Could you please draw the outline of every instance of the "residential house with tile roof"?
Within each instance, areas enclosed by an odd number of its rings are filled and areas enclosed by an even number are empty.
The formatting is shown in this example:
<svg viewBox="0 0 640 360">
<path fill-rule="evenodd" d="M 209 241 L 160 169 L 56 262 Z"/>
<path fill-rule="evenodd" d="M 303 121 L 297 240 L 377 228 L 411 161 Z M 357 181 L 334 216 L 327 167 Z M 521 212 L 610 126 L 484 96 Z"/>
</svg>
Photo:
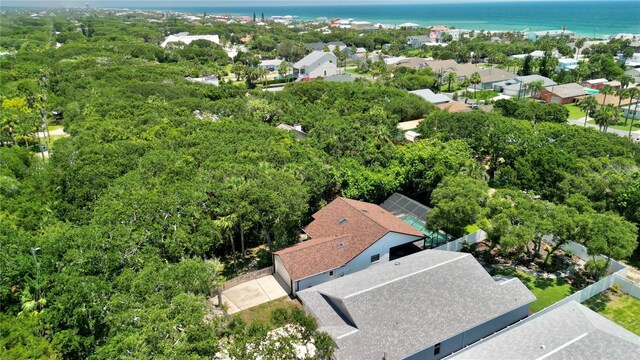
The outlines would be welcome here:
<svg viewBox="0 0 640 360">
<path fill-rule="evenodd" d="M 421 240 L 424 234 L 402 220 L 377 205 L 339 197 L 313 215 L 314 220 L 303 230 L 311 239 L 273 253 L 275 278 L 294 296 L 297 291 L 311 287 L 339 277 L 365 269 L 373 264 L 388 262 L 392 248 Z"/>
<path fill-rule="evenodd" d="M 298 295 L 306 310 L 318 320 L 319 330 L 327 332 L 335 341 L 338 348 L 334 356 L 337 360 L 364 359 L 440 359 L 527 317 L 530 304 L 536 298 L 518 278 L 492 278 L 471 254 L 436 250 L 426 250 L 394 261 L 370 267 L 365 270 L 300 291 Z M 498 353 L 490 359 L 517 359 L 517 357 L 503 357 Z"/>
</svg>

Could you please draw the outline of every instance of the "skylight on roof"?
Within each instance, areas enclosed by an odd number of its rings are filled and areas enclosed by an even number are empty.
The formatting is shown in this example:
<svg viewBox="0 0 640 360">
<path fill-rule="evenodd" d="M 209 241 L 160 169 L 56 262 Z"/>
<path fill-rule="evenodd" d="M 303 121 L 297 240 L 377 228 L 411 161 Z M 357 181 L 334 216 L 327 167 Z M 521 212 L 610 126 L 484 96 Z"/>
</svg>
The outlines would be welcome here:
<svg viewBox="0 0 640 360">
<path fill-rule="evenodd" d="M 339 220 L 338 224 L 341 225 L 345 224 L 347 221 L 347 219 L 345 218 L 343 218 Z"/>
</svg>

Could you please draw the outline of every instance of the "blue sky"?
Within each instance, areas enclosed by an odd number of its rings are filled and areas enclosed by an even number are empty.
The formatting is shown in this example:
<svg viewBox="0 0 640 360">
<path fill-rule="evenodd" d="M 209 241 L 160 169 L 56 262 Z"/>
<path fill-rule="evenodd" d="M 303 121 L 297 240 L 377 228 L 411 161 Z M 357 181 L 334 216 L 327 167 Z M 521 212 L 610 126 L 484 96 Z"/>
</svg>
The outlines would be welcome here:
<svg viewBox="0 0 640 360">
<path fill-rule="evenodd" d="M 280 5 L 338 5 L 384 3 L 400 3 L 404 4 L 409 3 L 452 3 L 456 2 L 461 3 L 486 2 L 525 2 L 556 1 L 554 0 L 540 0 L 536 1 L 528 0 L 217 0 L 215 1 L 209 0 L 100 0 L 1 0 L 2 6 L 22 6 L 73 7 L 84 6 L 85 3 L 89 3 L 93 7 L 107 7 L 111 6 L 124 7 L 178 7 L 201 6 L 254 6 L 265 5 L 269 6 Z M 568 0 L 571 1 L 585 1 L 583 0 Z M 601 0 L 586 0 L 589 1 L 603 1 Z"/>
</svg>

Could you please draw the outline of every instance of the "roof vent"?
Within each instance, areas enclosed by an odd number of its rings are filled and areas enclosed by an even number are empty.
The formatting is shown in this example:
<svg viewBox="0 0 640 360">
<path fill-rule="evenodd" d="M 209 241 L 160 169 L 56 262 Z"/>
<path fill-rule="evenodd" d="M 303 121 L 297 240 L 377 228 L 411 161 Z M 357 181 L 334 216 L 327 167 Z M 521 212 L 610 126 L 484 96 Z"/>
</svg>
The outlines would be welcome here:
<svg viewBox="0 0 640 360">
<path fill-rule="evenodd" d="M 400 265 L 400 262 L 395 262 L 394 265 Z"/>
<path fill-rule="evenodd" d="M 341 241 L 338 245 L 339 248 L 344 248 L 345 246 L 346 245 L 342 242 Z"/>
<path fill-rule="evenodd" d="M 347 219 L 345 218 L 343 218 L 339 220 L 338 224 L 341 225 L 345 224 L 347 221 Z"/>
</svg>

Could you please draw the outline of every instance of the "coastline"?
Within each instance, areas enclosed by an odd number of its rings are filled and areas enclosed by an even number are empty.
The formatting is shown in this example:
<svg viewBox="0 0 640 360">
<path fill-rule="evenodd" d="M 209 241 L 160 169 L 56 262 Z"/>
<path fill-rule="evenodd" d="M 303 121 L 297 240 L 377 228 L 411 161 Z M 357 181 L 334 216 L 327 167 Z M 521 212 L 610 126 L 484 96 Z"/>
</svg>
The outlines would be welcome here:
<svg viewBox="0 0 640 360">
<path fill-rule="evenodd" d="M 312 21 L 321 17 L 332 19 L 351 19 L 386 25 L 392 27 L 408 22 L 415 23 L 425 27 L 437 25 L 446 25 L 461 29 L 493 31 L 534 31 L 557 30 L 564 27 L 580 36 L 598 38 L 624 33 L 640 34 L 640 21 L 636 21 L 640 14 L 640 10 L 633 11 L 634 8 L 640 9 L 640 1 L 634 0 L 580 3 L 577 8 L 575 2 L 532 3 L 526 2 L 495 3 L 437 4 L 393 4 L 320 6 L 316 5 L 294 6 L 262 6 L 186 7 L 135 7 L 143 10 L 173 12 L 188 14 L 213 14 L 237 16 L 251 16 L 254 12 L 259 15 L 264 12 L 265 17 L 292 15 L 303 21 Z"/>
</svg>

